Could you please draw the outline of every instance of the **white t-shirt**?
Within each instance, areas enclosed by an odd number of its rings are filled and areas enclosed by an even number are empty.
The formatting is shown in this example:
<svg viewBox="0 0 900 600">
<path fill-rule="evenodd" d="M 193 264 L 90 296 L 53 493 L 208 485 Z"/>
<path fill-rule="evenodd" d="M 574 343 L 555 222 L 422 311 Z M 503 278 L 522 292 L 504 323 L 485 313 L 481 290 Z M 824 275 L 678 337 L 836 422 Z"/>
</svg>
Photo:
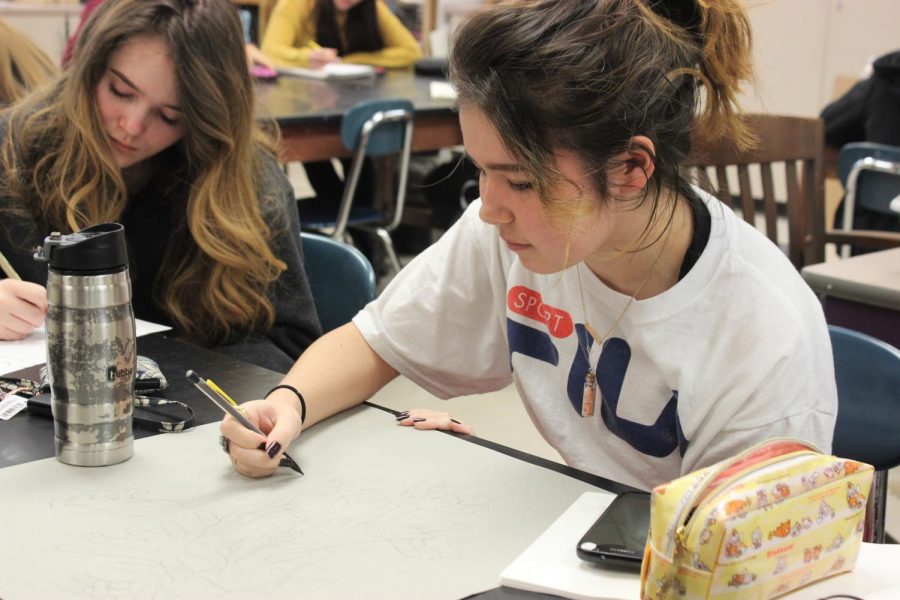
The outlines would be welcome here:
<svg viewBox="0 0 900 600">
<path fill-rule="evenodd" d="M 580 416 L 587 363 L 583 346 L 588 343 L 575 268 L 544 276 L 527 270 L 499 237 L 496 228 L 479 220 L 477 200 L 441 239 L 412 261 L 354 321 L 371 347 L 394 369 L 441 398 L 498 390 L 513 381 L 537 429 L 570 465 L 644 490 L 734 454 L 754 443 L 775 436 L 800 437 L 830 452 L 837 405 L 831 346 L 820 303 L 782 252 L 760 233 L 710 196 L 702 194 L 711 215 L 710 239 L 695 265 L 676 285 L 660 295 L 631 303 L 601 349 L 591 346 L 589 356 L 597 374 L 597 404 L 593 417 Z M 581 271 L 588 321 L 603 334 L 621 314 L 630 298 L 609 288 L 582 265 Z"/>
</svg>

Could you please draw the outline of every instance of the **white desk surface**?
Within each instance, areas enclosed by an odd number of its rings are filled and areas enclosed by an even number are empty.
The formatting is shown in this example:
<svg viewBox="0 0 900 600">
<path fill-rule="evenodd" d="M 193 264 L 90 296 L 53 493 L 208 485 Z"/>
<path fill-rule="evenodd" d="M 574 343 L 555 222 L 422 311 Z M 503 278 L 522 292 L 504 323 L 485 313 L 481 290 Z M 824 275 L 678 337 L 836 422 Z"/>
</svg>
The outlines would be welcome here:
<svg viewBox="0 0 900 600">
<path fill-rule="evenodd" d="M 536 592 L 549 593 L 576 600 L 633 600 L 640 597 L 639 574 L 608 569 L 580 560 L 573 550 L 586 529 L 584 523 L 607 507 L 610 501 L 610 495 L 587 492 L 580 497 L 554 523 L 501 573 L 501 582 L 508 586 Z M 783 596 L 784 600 L 818 600 L 834 595 L 846 594 L 869 600 L 895 600 L 900 594 L 900 571 L 896 568 L 900 561 L 900 545 L 863 543 L 855 570 L 820 581 Z"/>
<path fill-rule="evenodd" d="M 290 451 L 307 474 L 301 477 L 286 469 L 263 481 L 238 476 L 217 445 L 217 423 L 178 434 L 164 434 L 136 441 L 134 458 L 118 465 L 95 468 L 71 467 L 50 459 L 0 469 L 0 500 L 5 520 L 0 529 L 0 596 L 5 600 L 48 598 L 215 598 L 219 599 L 338 598 L 460 598 L 498 586 L 499 573 L 584 492 L 598 490 L 589 484 L 448 435 L 397 426 L 391 414 L 364 405 L 322 423 L 304 433 Z M 407 388 L 389 385 L 382 393 Z"/>
<path fill-rule="evenodd" d="M 802 276 L 816 292 L 849 300 L 900 310 L 900 247 L 844 259 L 807 266 L 802 269 Z"/>
</svg>

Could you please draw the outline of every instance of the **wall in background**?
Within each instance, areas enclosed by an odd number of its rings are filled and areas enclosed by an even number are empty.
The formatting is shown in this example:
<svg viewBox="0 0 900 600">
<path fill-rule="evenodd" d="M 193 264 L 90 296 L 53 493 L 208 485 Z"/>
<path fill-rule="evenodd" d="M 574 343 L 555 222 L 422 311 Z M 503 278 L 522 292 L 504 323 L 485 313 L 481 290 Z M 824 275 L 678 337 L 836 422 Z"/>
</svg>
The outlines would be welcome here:
<svg viewBox="0 0 900 600">
<path fill-rule="evenodd" d="M 823 106 L 834 97 L 836 80 L 841 77 L 858 77 L 871 59 L 900 47 L 900 3 L 896 0 L 747 0 L 746 4 L 753 24 L 756 66 L 759 83 L 756 93 L 745 94 L 744 107 L 749 111 L 810 116 L 817 116 Z"/>
<path fill-rule="evenodd" d="M 754 27 L 756 67 L 759 83 L 756 90 L 745 94 L 743 104 L 749 111 L 815 116 L 835 94 L 835 82 L 838 77 L 857 77 L 872 58 L 900 47 L 900 0 L 745 0 Z M 17 16 L 0 12 L 0 17 L 26 33 L 55 60 L 60 56 L 66 37 L 66 21 L 73 32 L 77 24 L 77 16 Z"/>
<path fill-rule="evenodd" d="M 6 23 L 27 35 L 54 61 L 58 64 L 66 43 L 68 32 L 74 32 L 79 21 L 79 13 L 80 7 L 69 5 L 63 5 L 56 7 L 58 11 L 54 14 L 54 6 L 42 3 L 39 7 L 47 12 L 43 14 L 32 14 L 24 15 L 19 12 L 6 12 L 0 9 L 0 16 Z M 26 1 L 17 4 L 28 4 Z"/>
</svg>

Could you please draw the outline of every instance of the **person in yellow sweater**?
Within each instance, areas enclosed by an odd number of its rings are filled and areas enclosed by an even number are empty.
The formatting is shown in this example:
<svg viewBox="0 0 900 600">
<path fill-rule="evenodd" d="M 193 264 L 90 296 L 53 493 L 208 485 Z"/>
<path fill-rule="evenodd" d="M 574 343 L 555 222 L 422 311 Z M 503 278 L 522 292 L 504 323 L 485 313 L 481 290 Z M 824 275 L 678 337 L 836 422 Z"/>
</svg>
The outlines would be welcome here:
<svg viewBox="0 0 900 600">
<path fill-rule="evenodd" d="M 390 68 L 410 67 L 422 55 L 417 41 L 382 0 L 278 0 L 266 27 L 261 47 L 263 52 L 279 66 L 290 66 L 318 68 L 328 63 L 341 61 Z M 331 161 L 316 161 L 303 164 L 310 185 L 316 197 L 302 200 L 298 205 L 301 220 L 318 220 L 336 215 L 343 190 L 344 182 L 335 169 Z M 356 204 L 371 204 L 371 197 L 364 191 L 374 186 L 374 167 L 368 159 L 363 163 L 356 200 Z M 362 248 L 376 265 L 380 262 L 365 246 L 366 240 L 357 240 L 363 244 Z M 344 173 L 348 172 L 350 164 L 349 159 L 343 159 Z"/>
<path fill-rule="evenodd" d="M 267 24 L 261 50 L 280 66 L 319 67 L 330 62 L 340 61 L 391 68 L 409 67 L 422 56 L 419 44 L 401 22 L 381 0 L 279 0 Z"/>
</svg>

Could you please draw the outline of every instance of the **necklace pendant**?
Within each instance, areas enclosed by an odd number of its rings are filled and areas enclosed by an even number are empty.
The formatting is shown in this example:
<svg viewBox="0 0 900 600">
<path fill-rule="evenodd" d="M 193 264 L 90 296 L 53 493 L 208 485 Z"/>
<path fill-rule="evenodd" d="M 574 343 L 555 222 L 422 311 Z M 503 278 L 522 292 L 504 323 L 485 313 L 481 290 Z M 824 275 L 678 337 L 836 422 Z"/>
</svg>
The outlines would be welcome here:
<svg viewBox="0 0 900 600">
<path fill-rule="evenodd" d="M 595 407 L 596 395 L 596 379 L 595 375 L 591 369 L 588 369 L 585 378 L 583 391 L 581 415 L 584 417 L 588 417 L 593 416 Z"/>
</svg>

